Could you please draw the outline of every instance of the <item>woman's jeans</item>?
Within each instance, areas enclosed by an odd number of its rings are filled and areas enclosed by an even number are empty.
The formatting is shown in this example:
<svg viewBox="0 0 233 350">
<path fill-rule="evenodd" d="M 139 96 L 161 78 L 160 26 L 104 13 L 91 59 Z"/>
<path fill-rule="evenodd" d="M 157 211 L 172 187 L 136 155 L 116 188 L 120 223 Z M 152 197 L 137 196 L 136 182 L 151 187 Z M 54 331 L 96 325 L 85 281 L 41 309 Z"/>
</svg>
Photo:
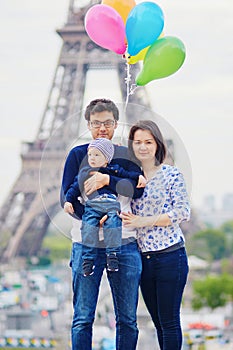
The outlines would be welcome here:
<svg viewBox="0 0 233 350">
<path fill-rule="evenodd" d="M 129 243 L 121 246 L 121 250 L 118 256 L 119 262 L 119 272 L 111 272 L 107 271 L 107 276 L 110 286 L 113 299 L 116 322 L 116 350 L 135 350 L 138 337 L 138 330 L 136 320 L 136 313 L 138 301 L 138 293 L 141 271 L 141 260 L 136 241 Z M 93 275 L 86 277 L 83 276 L 82 267 L 82 245 L 78 243 L 73 243 L 71 262 L 73 282 L 73 305 L 74 311 L 72 327 L 72 350 L 92 350 L 92 331 L 100 284 L 103 272 L 106 267 L 106 255 L 105 248 L 99 248 L 97 254 L 96 266 Z"/>
<path fill-rule="evenodd" d="M 180 309 L 183 291 L 186 283 L 188 272 L 188 263 L 185 248 L 181 248 L 172 252 L 162 253 L 158 253 L 154 252 L 151 254 L 142 253 L 142 265 L 143 267 L 141 281 L 141 289 L 144 300 L 153 322 L 156 328 L 159 344 L 161 350 L 180 350 L 182 345 L 182 334 L 180 322 Z"/>
</svg>

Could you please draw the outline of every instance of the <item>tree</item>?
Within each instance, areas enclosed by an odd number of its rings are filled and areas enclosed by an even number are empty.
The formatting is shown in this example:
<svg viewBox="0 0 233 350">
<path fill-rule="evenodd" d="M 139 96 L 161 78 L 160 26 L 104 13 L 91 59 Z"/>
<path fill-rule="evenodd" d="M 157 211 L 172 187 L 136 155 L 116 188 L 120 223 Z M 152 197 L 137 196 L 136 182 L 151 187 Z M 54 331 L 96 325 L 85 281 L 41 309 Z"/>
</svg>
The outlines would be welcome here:
<svg viewBox="0 0 233 350">
<path fill-rule="evenodd" d="M 228 301 L 233 301 L 233 275 L 225 274 L 220 276 L 208 276 L 202 280 L 197 280 L 193 282 L 193 292 L 194 296 L 192 300 L 192 306 L 194 310 L 198 310 L 204 307 L 208 307 L 213 310 L 218 307 L 224 306 Z"/>
<path fill-rule="evenodd" d="M 221 269 L 222 273 L 227 273 L 233 276 L 233 254 L 230 258 L 226 258 L 221 260 Z"/>
<path fill-rule="evenodd" d="M 227 246 L 227 242 L 225 233 L 223 231 L 216 229 L 208 229 L 201 231 L 194 235 L 192 242 L 192 249 L 191 247 L 192 253 L 193 253 L 201 257 L 206 259 L 207 258 L 211 260 L 218 260 L 224 257 L 226 257 L 226 253 L 228 252 Z"/>
<path fill-rule="evenodd" d="M 220 228 L 220 230 L 224 232 L 226 236 L 227 244 L 228 256 L 232 256 L 233 254 L 233 220 L 232 220 L 224 223 Z"/>
<path fill-rule="evenodd" d="M 233 220 L 229 220 L 231 221 L 228 221 L 222 224 L 220 228 L 222 231 L 228 234 L 228 233 L 233 235 Z"/>
</svg>

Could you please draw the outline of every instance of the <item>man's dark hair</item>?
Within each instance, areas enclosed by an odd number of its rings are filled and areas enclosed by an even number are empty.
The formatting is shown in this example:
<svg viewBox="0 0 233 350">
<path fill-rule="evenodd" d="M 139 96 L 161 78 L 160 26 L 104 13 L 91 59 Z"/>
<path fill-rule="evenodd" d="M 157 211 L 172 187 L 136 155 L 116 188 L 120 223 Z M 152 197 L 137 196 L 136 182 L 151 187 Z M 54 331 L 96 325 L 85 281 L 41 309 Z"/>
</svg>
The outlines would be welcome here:
<svg viewBox="0 0 233 350">
<path fill-rule="evenodd" d="M 84 116 L 87 121 L 90 121 L 90 115 L 96 113 L 105 111 L 112 112 L 115 120 L 118 121 L 119 119 L 119 112 L 118 108 L 113 101 L 112 101 L 108 99 L 100 98 L 102 99 L 98 99 L 92 100 L 86 108 Z"/>
<path fill-rule="evenodd" d="M 138 130 L 146 130 L 150 132 L 154 139 L 157 145 L 157 148 L 155 156 L 155 165 L 160 165 L 164 160 L 166 156 L 166 149 L 162 134 L 157 124 L 150 120 L 142 120 L 140 121 L 139 121 L 131 127 L 129 134 L 128 145 L 129 153 L 132 160 L 138 164 L 140 164 L 139 160 L 136 158 L 133 149 L 133 143 L 135 132 Z"/>
</svg>

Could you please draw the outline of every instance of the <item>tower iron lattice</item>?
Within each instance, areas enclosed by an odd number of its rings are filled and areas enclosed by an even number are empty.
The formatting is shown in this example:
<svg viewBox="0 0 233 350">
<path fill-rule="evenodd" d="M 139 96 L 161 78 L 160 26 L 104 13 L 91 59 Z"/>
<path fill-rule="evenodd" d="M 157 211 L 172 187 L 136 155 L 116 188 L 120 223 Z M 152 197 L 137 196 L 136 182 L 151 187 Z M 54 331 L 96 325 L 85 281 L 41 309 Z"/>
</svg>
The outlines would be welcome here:
<svg viewBox="0 0 233 350">
<path fill-rule="evenodd" d="M 70 0 L 69 5 L 67 20 L 63 27 L 56 30 L 62 40 L 62 46 L 48 98 L 34 142 L 23 142 L 21 152 L 22 166 L 21 171 L 1 209 L 0 218 L 0 257 L 1 261 L 7 261 L 16 256 L 32 256 L 37 255 L 50 222 L 50 218 L 55 216 L 61 210 L 59 202 L 59 193 L 61 178 L 62 166 L 71 144 L 82 135 L 81 125 L 84 119 L 82 113 L 87 74 L 91 69 L 100 70 L 115 70 L 117 73 L 122 102 L 126 101 L 127 94 L 126 73 L 126 64 L 124 59 L 120 56 L 95 44 L 88 36 L 84 27 L 84 20 L 87 10 L 97 2 L 92 1 L 83 7 L 79 6 L 83 0 Z M 129 102 L 133 105 L 140 105 L 149 108 L 150 104 L 145 89 L 142 87 L 129 96 Z M 136 74 L 139 68 L 137 64 L 132 66 L 132 74 Z M 124 122 L 130 122 L 126 116 Z M 75 114 L 76 118 L 68 119 Z"/>
</svg>

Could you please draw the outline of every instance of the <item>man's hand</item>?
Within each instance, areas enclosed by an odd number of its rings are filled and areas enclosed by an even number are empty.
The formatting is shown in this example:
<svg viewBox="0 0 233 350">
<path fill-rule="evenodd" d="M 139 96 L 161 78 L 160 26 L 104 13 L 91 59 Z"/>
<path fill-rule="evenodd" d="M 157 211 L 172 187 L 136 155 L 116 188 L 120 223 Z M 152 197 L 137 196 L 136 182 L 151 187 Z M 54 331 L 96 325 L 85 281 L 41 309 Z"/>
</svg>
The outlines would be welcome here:
<svg viewBox="0 0 233 350">
<path fill-rule="evenodd" d="M 100 188 L 101 188 L 109 184 L 110 179 L 109 175 L 100 173 L 101 172 L 92 172 L 89 174 L 93 175 L 85 181 L 84 185 L 84 189 L 85 193 L 87 196 L 89 195 Z"/>
<path fill-rule="evenodd" d="M 70 214 L 74 214 L 74 211 L 72 203 L 68 202 L 65 202 L 64 205 L 64 210 L 65 212 Z"/>
</svg>

